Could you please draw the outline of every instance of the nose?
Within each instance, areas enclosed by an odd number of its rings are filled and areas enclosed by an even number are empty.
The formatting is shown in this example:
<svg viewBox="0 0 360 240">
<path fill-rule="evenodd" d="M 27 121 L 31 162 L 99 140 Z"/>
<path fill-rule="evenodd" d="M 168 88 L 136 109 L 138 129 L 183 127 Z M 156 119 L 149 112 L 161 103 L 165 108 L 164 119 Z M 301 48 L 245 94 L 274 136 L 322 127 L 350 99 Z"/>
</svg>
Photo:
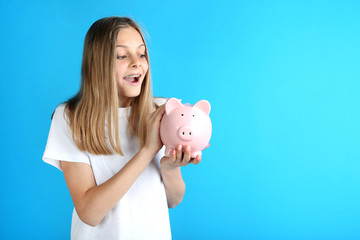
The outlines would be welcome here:
<svg viewBox="0 0 360 240">
<path fill-rule="evenodd" d="M 180 139 L 184 141 L 190 141 L 192 139 L 193 135 L 192 130 L 190 128 L 186 127 L 181 127 L 180 129 L 179 127 L 178 134 Z"/>
<path fill-rule="evenodd" d="M 132 58 L 130 63 L 130 67 L 132 68 L 135 68 L 140 67 L 141 63 L 140 65 L 140 60 L 135 56 L 133 57 Z"/>
<path fill-rule="evenodd" d="M 138 63 L 135 63 L 131 64 L 132 69 L 133 68 L 135 68 L 139 67 L 139 64 Z"/>
</svg>

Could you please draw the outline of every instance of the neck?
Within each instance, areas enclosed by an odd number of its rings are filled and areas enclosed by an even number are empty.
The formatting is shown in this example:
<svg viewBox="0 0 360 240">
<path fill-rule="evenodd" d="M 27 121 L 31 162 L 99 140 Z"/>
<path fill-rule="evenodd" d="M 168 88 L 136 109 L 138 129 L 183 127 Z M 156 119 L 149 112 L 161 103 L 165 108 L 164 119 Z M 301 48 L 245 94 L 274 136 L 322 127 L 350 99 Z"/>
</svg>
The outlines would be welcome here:
<svg viewBox="0 0 360 240">
<path fill-rule="evenodd" d="M 130 106 L 132 98 L 124 97 L 119 96 L 119 100 L 118 105 L 120 108 L 125 108 Z"/>
</svg>

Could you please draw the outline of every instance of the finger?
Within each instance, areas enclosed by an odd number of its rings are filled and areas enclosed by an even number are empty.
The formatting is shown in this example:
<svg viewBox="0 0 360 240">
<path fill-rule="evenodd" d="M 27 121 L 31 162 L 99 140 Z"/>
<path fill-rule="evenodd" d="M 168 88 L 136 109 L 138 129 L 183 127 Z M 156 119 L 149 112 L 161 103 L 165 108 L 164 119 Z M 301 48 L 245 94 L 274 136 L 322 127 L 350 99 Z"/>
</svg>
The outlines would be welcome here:
<svg viewBox="0 0 360 240">
<path fill-rule="evenodd" d="M 171 151 L 171 155 L 170 156 L 171 162 L 176 162 L 176 150 L 175 149 Z"/>
<path fill-rule="evenodd" d="M 171 163 L 174 163 L 176 160 L 176 150 L 175 149 L 171 151 L 170 160 Z"/>
<path fill-rule="evenodd" d="M 156 109 L 149 115 L 149 119 L 152 120 L 153 120 L 157 117 L 159 112 L 164 111 L 165 111 L 165 106 L 161 105 L 163 106 L 161 106 Z"/>
<path fill-rule="evenodd" d="M 188 144 L 185 149 L 184 156 L 182 162 L 183 165 L 186 165 L 190 162 L 191 158 L 191 148 Z"/>
<path fill-rule="evenodd" d="M 149 124 L 154 126 L 155 123 L 156 128 L 160 126 L 160 123 L 163 115 L 165 111 L 165 108 L 163 107 L 159 107 L 158 109 L 149 116 L 147 120 Z"/>
<path fill-rule="evenodd" d="M 161 108 L 153 118 L 153 122 L 157 124 L 160 124 L 162 118 L 165 112 L 165 108 L 163 108 L 165 107 Z"/>
<path fill-rule="evenodd" d="M 197 155 L 196 158 L 195 158 L 190 162 L 196 165 L 200 163 L 201 159 L 201 155 Z"/>
<path fill-rule="evenodd" d="M 176 151 L 175 150 L 171 151 L 171 152 L 169 156 L 165 156 L 161 158 L 163 159 L 160 160 L 161 165 L 163 166 L 165 163 L 165 165 L 169 165 L 169 164 L 171 165 L 175 163 L 176 157 L 175 153 Z"/>
<path fill-rule="evenodd" d="M 176 160 L 180 162 L 181 162 L 182 158 L 182 145 L 178 145 L 177 149 Z"/>
<path fill-rule="evenodd" d="M 153 113 L 154 118 L 159 118 L 159 120 L 160 120 L 165 111 L 165 105 L 161 105 L 163 106 L 158 107 Z"/>
</svg>

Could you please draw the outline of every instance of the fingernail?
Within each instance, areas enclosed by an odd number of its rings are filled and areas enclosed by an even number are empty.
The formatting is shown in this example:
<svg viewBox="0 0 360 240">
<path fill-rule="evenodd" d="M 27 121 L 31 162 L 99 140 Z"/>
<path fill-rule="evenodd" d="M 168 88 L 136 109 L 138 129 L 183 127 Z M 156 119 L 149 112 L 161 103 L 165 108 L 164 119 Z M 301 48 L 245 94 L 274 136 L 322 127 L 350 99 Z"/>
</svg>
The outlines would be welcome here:
<svg viewBox="0 0 360 240">
<path fill-rule="evenodd" d="M 190 151 L 190 146 L 188 144 L 186 147 L 186 151 Z"/>
<path fill-rule="evenodd" d="M 181 150 L 182 149 L 182 145 L 179 145 L 178 148 L 178 150 Z"/>
</svg>

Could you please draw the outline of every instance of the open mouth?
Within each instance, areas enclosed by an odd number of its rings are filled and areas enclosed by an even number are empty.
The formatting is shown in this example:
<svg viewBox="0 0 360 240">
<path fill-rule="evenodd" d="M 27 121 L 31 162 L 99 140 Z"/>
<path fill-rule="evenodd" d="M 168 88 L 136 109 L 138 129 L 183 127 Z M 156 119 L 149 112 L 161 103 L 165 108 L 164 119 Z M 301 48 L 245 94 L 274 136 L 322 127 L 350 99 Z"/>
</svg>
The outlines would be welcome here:
<svg viewBox="0 0 360 240">
<path fill-rule="evenodd" d="M 128 75 L 123 78 L 126 81 L 134 85 L 135 83 L 135 86 L 138 82 L 139 83 L 141 75 L 142 74 L 130 74 L 132 75 Z"/>
</svg>

